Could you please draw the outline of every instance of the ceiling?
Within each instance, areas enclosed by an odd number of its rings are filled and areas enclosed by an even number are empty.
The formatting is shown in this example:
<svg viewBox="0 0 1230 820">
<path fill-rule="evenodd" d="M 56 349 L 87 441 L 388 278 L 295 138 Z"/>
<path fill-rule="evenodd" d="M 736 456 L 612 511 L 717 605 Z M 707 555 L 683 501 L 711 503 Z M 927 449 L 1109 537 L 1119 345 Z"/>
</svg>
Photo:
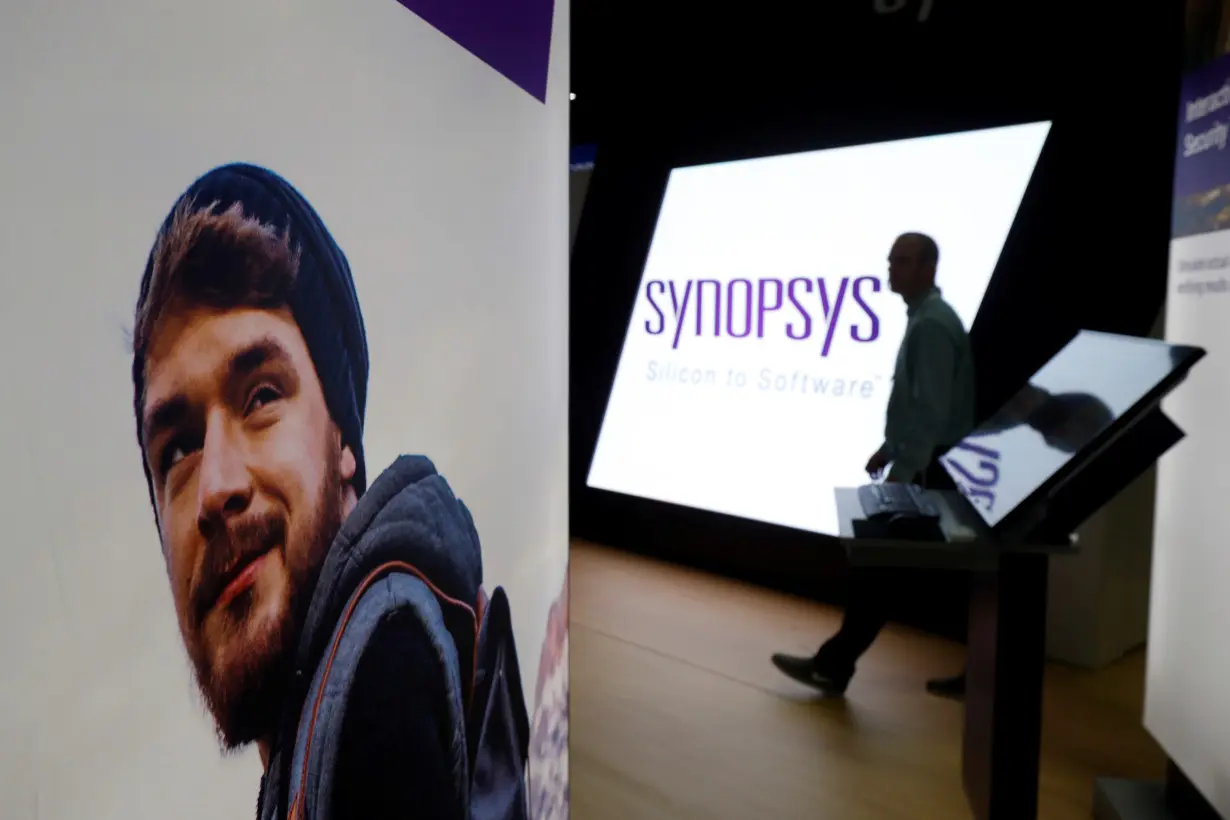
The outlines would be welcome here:
<svg viewBox="0 0 1230 820">
<path fill-rule="evenodd" d="M 1142 49 L 1164 47 L 1174 31 L 1113 4 L 1084 4 L 1060 0 L 830 0 L 821 7 L 769 2 L 722 11 L 710 4 L 660 2 L 647 8 L 594 0 L 574 0 L 571 8 L 572 144 L 603 143 L 614 134 L 661 133 L 708 116 L 755 121 L 767 112 L 823 108 L 836 97 L 871 110 L 903 95 L 926 97 L 938 87 L 983 88 L 965 92 L 971 100 L 1003 93 L 1006 86 L 1058 97 L 1102 92 L 1091 82 L 1112 85 L 1117 66 Z"/>
<path fill-rule="evenodd" d="M 686 120 L 694 113 L 742 104 L 754 96 L 767 106 L 798 104 L 817 93 L 850 83 L 850 75 L 881 71 L 918 55 L 920 62 L 936 62 L 922 51 L 954 31 L 954 22 L 975 26 L 986 13 L 976 0 L 830 0 L 821 12 L 792 4 L 762 2 L 750 9 L 734 7 L 724 12 L 694 3 L 663 2 L 642 13 L 630 5 L 592 0 L 574 0 L 571 9 L 571 72 L 573 145 L 597 142 L 605 131 L 633 129 L 660 129 L 666 120 Z M 924 5 L 935 7 L 923 23 L 917 18 Z M 902 8 L 893 14 L 876 13 L 876 7 Z M 1045 6 L 1058 0 L 1031 0 L 1032 6 Z"/>
</svg>

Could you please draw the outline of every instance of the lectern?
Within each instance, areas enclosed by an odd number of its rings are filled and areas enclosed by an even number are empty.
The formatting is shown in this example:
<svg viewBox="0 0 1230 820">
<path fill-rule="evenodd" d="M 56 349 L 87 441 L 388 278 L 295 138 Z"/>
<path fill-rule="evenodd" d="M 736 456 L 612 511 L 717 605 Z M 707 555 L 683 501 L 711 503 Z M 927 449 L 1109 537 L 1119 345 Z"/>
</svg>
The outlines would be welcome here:
<svg viewBox="0 0 1230 820">
<path fill-rule="evenodd" d="M 971 580 L 963 752 L 963 785 L 976 820 L 1033 820 L 1037 817 L 1049 557 L 1074 553 L 1080 547 L 1072 532 L 1184 437 L 1158 406 L 1204 355 L 1204 350 L 1131 337 L 1082 331 L 1032 377 L 1002 410 L 940 459 L 958 490 L 927 492 L 940 516 L 929 536 L 919 537 L 919 527 L 896 529 L 890 521 L 867 519 L 855 487 L 834 490 L 841 538 L 852 566 L 966 570 Z"/>
</svg>

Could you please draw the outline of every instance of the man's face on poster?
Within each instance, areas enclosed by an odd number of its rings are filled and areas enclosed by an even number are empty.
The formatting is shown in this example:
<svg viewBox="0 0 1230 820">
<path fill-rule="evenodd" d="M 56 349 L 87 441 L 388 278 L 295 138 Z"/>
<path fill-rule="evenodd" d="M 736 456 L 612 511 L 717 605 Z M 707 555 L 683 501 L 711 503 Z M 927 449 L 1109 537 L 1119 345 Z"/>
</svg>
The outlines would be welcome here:
<svg viewBox="0 0 1230 820">
<path fill-rule="evenodd" d="M 332 421 L 306 343 L 289 310 L 188 308 L 168 311 L 153 335 L 146 360 L 143 432 L 164 551 L 180 629 L 202 691 L 225 747 L 233 748 L 266 736 L 275 724 L 314 582 L 345 512 L 347 486 L 355 472 L 355 460 Z"/>
</svg>

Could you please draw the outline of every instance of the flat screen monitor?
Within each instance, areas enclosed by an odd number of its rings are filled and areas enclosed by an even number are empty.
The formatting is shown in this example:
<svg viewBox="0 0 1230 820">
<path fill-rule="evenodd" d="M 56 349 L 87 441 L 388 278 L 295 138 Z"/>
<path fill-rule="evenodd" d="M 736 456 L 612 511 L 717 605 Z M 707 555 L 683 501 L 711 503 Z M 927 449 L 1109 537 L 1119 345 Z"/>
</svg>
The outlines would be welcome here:
<svg viewBox="0 0 1230 820">
<path fill-rule="evenodd" d="M 940 462 L 989 527 L 1001 530 L 1033 503 L 1044 499 L 1113 440 L 1117 433 L 1153 407 L 1205 353 L 1202 349 L 1159 341 L 1083 330 L 1031 377 L 1028 383 L 991 418 L 943 456 Z"/>
<path fill-rule="evenodd" d="M 887 257 L 896 236 L 916 230 L 931 235 L 939 244 L 938 285 L 968 328 L 976 316 L 1050 130 L 1050 122 L 1034 123 L 675 169 L 669 177 L 587 479 L 588 487 L 825 534 L 838 534 L 833 489 L 865 483 L 867 458 L 880 446 L 894 362 L 907 320 L 905 305 L 886 285 Z"/>
</svg>

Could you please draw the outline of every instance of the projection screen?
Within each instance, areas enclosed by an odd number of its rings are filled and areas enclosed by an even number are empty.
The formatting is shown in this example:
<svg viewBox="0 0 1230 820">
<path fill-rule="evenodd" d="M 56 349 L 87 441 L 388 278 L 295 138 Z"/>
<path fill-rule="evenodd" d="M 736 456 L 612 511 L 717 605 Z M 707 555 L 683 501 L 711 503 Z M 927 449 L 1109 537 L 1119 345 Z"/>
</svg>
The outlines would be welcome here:
<svg viewBox="0 0 1230 820">
<path fill-rule="evenodd" d="M 886 286 L 887 256 L 896 235 L 921 230 L 937 240 L 940 250 L 937 284 L 968 328 L 973 322 L 1050 130 L 1050 122 L 1018 125 L 710 165 L 676 168 L 670 175 L 588 476 L 589 487 L 826 534 L 837 534 L 832 488 L 866 483 L 864 465 L 883 440 L 884 419 L 895 357 L 906 327 L 906 307 Z"/>
</svg>

